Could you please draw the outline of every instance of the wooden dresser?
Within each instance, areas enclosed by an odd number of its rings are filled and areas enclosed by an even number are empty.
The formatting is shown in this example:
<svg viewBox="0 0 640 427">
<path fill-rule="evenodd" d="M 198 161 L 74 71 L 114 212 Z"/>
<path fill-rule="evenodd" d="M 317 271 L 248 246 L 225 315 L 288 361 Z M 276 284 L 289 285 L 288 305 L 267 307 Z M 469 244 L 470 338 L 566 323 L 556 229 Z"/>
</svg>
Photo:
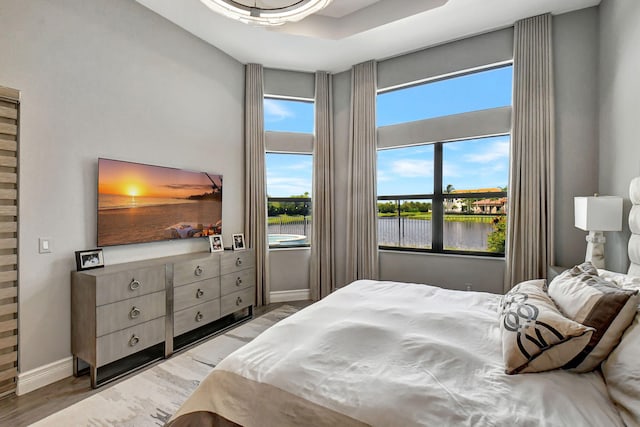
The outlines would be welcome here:
<svg viewBox="0 0 640 427">
<path fill-rule="evenodd" d="M 255 299 L 255 258 L 252 251 L 246 251 L 244 252 L 225 252 L 221 258 L 221 274 L 220 283 L 221 305 L 220 303 L 221 316 L 225 316 L 235 312 L 245 307 L 254 305 Z"/>
<path fill-rule="evenodd" d="M 176 341 L 174 346 L 174 338 L 198 328 L 220 318 L 220 254 L 208 255 L 202 257 L 175 262 L 173 268 L 173 282 L 172 332 L 168 336 L 167 345 L 169 354 L 173 351 L 198 339 L 197 337 L 185 339 L 181 342 Z"/>
<path fill-rule="evenodd" d="M 190 254 L 108 266 L 100 269 L 72 272 L 71 285 L 71 302 L 72 312 L 71 343 L 74 360 L 74 375 L 79 375 L 81 362 L 87 363 L 91 376 L 91 385 L 95 387 L 163 357 L 169 357 L 175 350 L 185 347 L 246 319 L 251 318 L 255 299 L 255 275 L 253 250 L 238 252 L 206 253 Z"/>
</svg>

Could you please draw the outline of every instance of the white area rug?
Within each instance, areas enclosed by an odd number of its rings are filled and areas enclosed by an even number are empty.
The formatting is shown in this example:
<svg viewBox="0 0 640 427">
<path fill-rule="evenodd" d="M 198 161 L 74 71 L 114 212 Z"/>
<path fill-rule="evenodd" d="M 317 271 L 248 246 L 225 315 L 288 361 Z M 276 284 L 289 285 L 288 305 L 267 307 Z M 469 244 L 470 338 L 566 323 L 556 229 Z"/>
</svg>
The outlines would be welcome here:
<svg viewBox="0 0 640 427">
<path fill-rule="evenodd" d="M 32 425 L 40 427 L 49 426 L 93 426 L 97 427 L 116 426 L 141 427 L 154 426 L 163 426 L 211 370 L 226 356 L 249 342 L 269 327 L 297 311 L 294 307 L 284 305 L 264 315 L 205 342 L 181 354 L 172 357 L 154 366 L 119 383 L 109 387 L 90 397 L 58 412 Z"/>
</svg>

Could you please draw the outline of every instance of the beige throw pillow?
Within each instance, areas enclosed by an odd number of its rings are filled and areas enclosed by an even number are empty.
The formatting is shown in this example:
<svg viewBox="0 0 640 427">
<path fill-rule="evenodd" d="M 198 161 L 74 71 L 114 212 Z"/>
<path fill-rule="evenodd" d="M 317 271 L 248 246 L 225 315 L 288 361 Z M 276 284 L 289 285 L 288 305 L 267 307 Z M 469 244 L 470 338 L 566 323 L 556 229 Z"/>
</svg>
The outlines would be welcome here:
<svg viewBox="0 0 640 427">
<path fill-rule="evenodd" d="M 595 329 L 588 346 L 578 355 L 563 367 L 578 372 L 587 372 L 597 368 L 619 342 L 622 335 L 634 318 L 640 298 L 637 290 L 622 289 L 601 277 L 589 262 L 566 271 L 554 279 L 549 286 L 548 293 L 563 314 L 573 320 L 584 325 Z"/>
<path fill-rule="evenodd" d="M 608 358 L 602 363 L 602 371 L 610 397 L 617 406 L 626 426 L 640 426 L 640 365 L 639 361 L 640 349 L 640 312 L 624 334 L 620 343 L 610 354 Z"/>
<path fill-rule="evenodd" d="M 518 284 L 503 297 L 500 320 L 502 336 L 503 355 L 506 373 L 511 374 L 546 371 L 560 368 L 573 359 L 582 351 L 589 342 L 595 329 L 584 326 L 563 316 L 545 291 L 546 280 L 533 280 Z"/>
</svg>

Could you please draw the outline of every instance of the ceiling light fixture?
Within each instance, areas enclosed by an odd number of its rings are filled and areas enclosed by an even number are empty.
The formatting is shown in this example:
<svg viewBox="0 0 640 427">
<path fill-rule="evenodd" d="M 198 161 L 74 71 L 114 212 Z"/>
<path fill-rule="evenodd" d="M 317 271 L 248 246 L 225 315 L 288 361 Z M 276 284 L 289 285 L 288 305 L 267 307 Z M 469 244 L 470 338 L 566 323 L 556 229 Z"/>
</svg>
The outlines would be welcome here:
<svg viewBox="0 0 640 427">
<path fill-rule="evenodd" d="M 199 0 L 212 10 L 225 16 L 242 22 L 248 24 L 253 24 L 263 26 L 276 26 L 291 22 L 298 21 L 326 7 L 333 0 L 264 0 L 260 1 L 256 0 Z"/>
</svg>

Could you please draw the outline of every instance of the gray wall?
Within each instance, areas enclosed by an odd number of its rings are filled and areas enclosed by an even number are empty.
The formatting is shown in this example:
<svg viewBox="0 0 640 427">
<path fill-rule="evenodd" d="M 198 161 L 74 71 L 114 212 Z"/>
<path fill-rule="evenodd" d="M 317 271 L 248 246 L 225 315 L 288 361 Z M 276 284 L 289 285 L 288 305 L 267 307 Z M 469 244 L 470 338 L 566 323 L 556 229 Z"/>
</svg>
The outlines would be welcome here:
<svg viewBox="0 0 640 427">
<path fill-rule="evenodd" d="M 74 251 L 96 247 L 96 195 L 97 157 L 105 157 L 222 173 L 225 181 L 223 215 L 225 235 L 243 230 L 243 159 L 242 136 L 244 71 L 242 64 L 130 0 L 29 0 L 3 0 L 0 6 L 0 84 L 22 90 L 20 181 L 20 294 L 19 303 L 20 339 L 19 356 L 21 373 L 70 356 L 70 271 L 75 268 Z M 104 252 L 105 263 L 110 264 L 159 256 L 206 250 L 207 241 L 198 239 L 190 242 L 169 242 L 106 248 Z M 38 237 L 52 238 L 53 253 L 38 254 Z"/>
<path fill-rule="evenodd" d="M 628 190 L 630 179 L 640 175 L 640 121 L 638 117 L 640 110 L 640 56 L 639 52 L 640 40 L 640 1 L 603 0 L 600 7 L 599 103 L 600 109 L 598 189 L 601 194 L 622 196 L 625 200 L 623 232 L 606 232 L 607 241 L 605 245 L 607 269 L 624 272 L 628 269 L 627 241 L 630 235 L 628 224 L 628 212 L 630 205 Z"/>
<path fill-rule="evenodd" d="M 289 291 L 308 290 L 310 278 L 310 248 L 288 248 L 286 249 L 273 249 L 269 250 L 269 265 L 270 287 L 272 292 L 285 291 Z"/>
<path fill-rule="evenodd" d="M 574 227 L 573 197 L 591 195 L 598 190 L 597 176 L 598 164 L 598 83 L 597 78 L 598 44 L 598 8 L 596 7 L 553 17 L 553 39 L 556 106 L 555 195 L 554 199 L 555 227 L 555 265 L 570 267 L 584 260 L 586 248 L 585 232 Z"/>
<path fill-rule="evenodd" d="M 470 256 L 416 253 L 391 251 L 382 251 L 380 255 L 380 271 L 381 279 L 417 283 L 425 283 L 450 289 L 463 290 L 470 290 L 497 293 L 503 293 L 504 267 L 504 260 L 500 258 L 493 258 Z"/>
</svg>

